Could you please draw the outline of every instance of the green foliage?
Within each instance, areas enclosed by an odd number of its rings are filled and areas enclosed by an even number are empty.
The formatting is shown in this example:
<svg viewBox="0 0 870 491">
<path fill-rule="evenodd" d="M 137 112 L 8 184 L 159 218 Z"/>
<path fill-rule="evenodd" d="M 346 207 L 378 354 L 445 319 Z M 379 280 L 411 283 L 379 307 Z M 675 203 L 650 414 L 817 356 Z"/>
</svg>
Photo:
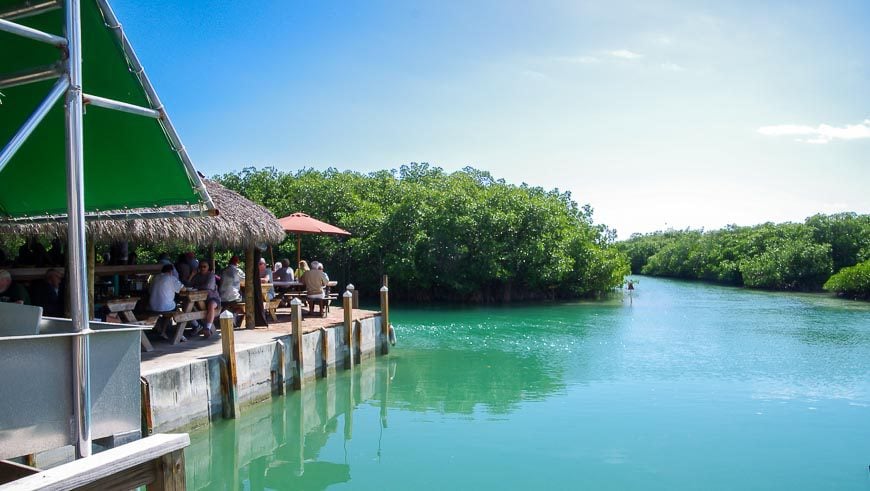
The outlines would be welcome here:
<svg viewBox="0 0 870 491">
<path fill-rule="evenodd" d="M 870 215 L 843 213 L 835 215 L 815 215 L 802 224 L 788 223 L 777 224 L 767 223 L 751 227 L 729 226 L 721 230 L 709 232 L 691 230 L 659 232 L 643 235 L 635 235 L 617 246 L 629 256 L 633 272 L 651 275 L 703 280 L 764 289 L 812 291 L 820 289 L 833 272 L 870 257 Z"/>
<path fill-rule="evenodd" d="M 390 275 L 391 294 L 410 299 L 438 299 L 475 301 L 562 296 L 595 296 L 620 285 L 629 268 L 625 255 L 613 247 L 615 233 L 606 227 L 592 223 L 592 208 L 578 206 L 568 193 L 536 187 L 510 185 L 484 171 L 469 167 L 451 174 L 431 165 L 413 163 L 396 170 L 364 174 L 348 171 L 303 169 L 295 172 L 250 168 L 216 177 L 222 184 L 265 206 L 279 217 L 300 211 L 348 230 L 354 235 L 346 240 L 302 234 L 302 258 L 324 260 L 332 278 L 360 285 L 379 285 L 381 274 Z M 296 237 L 292 235 L 277 249 L 275 258 L 294 257 Z"/>
<path fill-rule="evenodd" d="M 846 296 L 857 298 L 870 299 L 870 259 L 856 265 L 844 268 L 830 278 L 824 285 L 824 289 Z"/>
</svg>

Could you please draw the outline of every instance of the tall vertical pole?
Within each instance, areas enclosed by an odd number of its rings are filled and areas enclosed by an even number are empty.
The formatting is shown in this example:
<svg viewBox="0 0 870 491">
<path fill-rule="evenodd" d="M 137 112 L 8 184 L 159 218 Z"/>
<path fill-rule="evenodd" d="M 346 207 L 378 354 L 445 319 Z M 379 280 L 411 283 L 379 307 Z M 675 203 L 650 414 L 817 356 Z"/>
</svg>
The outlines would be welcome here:
<svg viewBox="0 0 870 491">
<path fill-rule="evenodd" d="M 390 323 L 389 318 L 389 290 L 387 286 L 382 286 L 380 292 L 382 332 L 381 337 L 382 354 L 389 354 L 390 347 L 389 336 Z"/>
<path fill-rule="evenodd" d="M 68 213 L 68 252 L 71 299 L 71 318 L 74 331 L 81 335 L 74 337 L 72 354 L 74 414 L 77 439 L 76 450 L 77 457 L 88 457 L 91 453 L 91 418 L 89 346 L 88 291 L 85 248 L 84 193 L 82 68 L 80 0 L 66 0 L 65 5 L 65 18 L 68 53 L 67 68 L 70 85 L 67 91 L 65 108 L 66 124 L 67 201 Z"/>
</svg>

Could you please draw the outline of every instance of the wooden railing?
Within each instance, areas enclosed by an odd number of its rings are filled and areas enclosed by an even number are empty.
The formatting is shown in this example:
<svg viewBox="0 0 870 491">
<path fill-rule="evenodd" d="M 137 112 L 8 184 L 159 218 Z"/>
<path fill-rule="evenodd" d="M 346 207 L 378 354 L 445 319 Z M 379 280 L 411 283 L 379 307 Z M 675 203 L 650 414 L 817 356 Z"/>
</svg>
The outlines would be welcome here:
<svg viewBox="0 0 870 491">
<path fill-rule="evenodd" d="M 158 434 L 78 460 L 27 476 L 0 486 L 0 491 L 47 490 L 80 490 L 133 489 L 144 485 L 150 490 L 185 490 L 185 466 L 183 449 L 191 444 L 187 433 L 183 434 Z M 26 472 L 27 468 L 17 466 L 17 471 Z"/>
</svg>

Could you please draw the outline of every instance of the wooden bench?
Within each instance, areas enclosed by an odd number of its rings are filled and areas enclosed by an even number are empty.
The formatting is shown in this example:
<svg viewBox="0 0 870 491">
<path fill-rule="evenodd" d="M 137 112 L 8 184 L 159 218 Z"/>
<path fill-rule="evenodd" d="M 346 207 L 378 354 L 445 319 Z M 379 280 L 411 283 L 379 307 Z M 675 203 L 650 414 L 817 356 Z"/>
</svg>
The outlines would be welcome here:
<svg viewBox="0 0 870 491">
<path fill-rule="evenodd" d="M 138 320 L 133 312 L 139 299 L 138 297 L 129 297 L 131 298 L 110 300 L 105 303 L 110 313 L 117 313 L 123 323 L 138 325 L 154 325 L 154 323 L 149 323 L 144 320 Z M 141 334 L 141 339 L 140 341 L 143 351 L 148 352 L 153 351 L 153 347 L 147 337 L 144 331 Z"/>
</svg>

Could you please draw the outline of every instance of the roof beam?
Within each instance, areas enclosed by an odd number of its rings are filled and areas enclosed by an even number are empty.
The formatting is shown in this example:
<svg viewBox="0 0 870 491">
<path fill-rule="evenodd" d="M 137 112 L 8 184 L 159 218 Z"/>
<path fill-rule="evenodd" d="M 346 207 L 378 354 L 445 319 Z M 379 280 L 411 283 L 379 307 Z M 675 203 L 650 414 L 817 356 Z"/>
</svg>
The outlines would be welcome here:
<svg viewBox="0 0 870 491">
<path fill-rule="evenodd" d="M 67 46 L 67 40 L 63 37 L 51 34 L 3 19 L 0 19 L 0 31 L 2 31 L 17 35 L 33 40 L 53 45 L 59 47 Z"/>
<path fill-rule="evenodd" d="M 0 11 L 0 19 L 11 20 L 24 18 L 59 9 L 61 8 L 60 3 L 56 0 L 34 1 L 28 0 L 17 6 L 11 7 L 4 10 Z"/>
<path fill-rule="evenodd" d="M 58 78 L 63 72 L 62 64 L 55 64 L 33 68 L 5 75 L 0 75 L 0 89 L 8 88 Z"/>
<path fill-rule="evenodd" d="M 32 115 L 28 118 L 17 132 L 0 152 L 0 172 L 7 165 L 17 151 L 48 113 L 54 105 L 65 93 L 69 86 L 69 82 L 68 78 L 64 77 L 58 80 L 47 96 L 36 109 Z"/>
<path fill-rule="evenodd" d="M 85 104 L 128 113 L 141 116 L 150 117 L 156 119 L 160 119 L 163 113 L 160 111 L 131 104 L 115 100 L 87 94 L 83 94 L 83 99 Z"/>
</svg>

